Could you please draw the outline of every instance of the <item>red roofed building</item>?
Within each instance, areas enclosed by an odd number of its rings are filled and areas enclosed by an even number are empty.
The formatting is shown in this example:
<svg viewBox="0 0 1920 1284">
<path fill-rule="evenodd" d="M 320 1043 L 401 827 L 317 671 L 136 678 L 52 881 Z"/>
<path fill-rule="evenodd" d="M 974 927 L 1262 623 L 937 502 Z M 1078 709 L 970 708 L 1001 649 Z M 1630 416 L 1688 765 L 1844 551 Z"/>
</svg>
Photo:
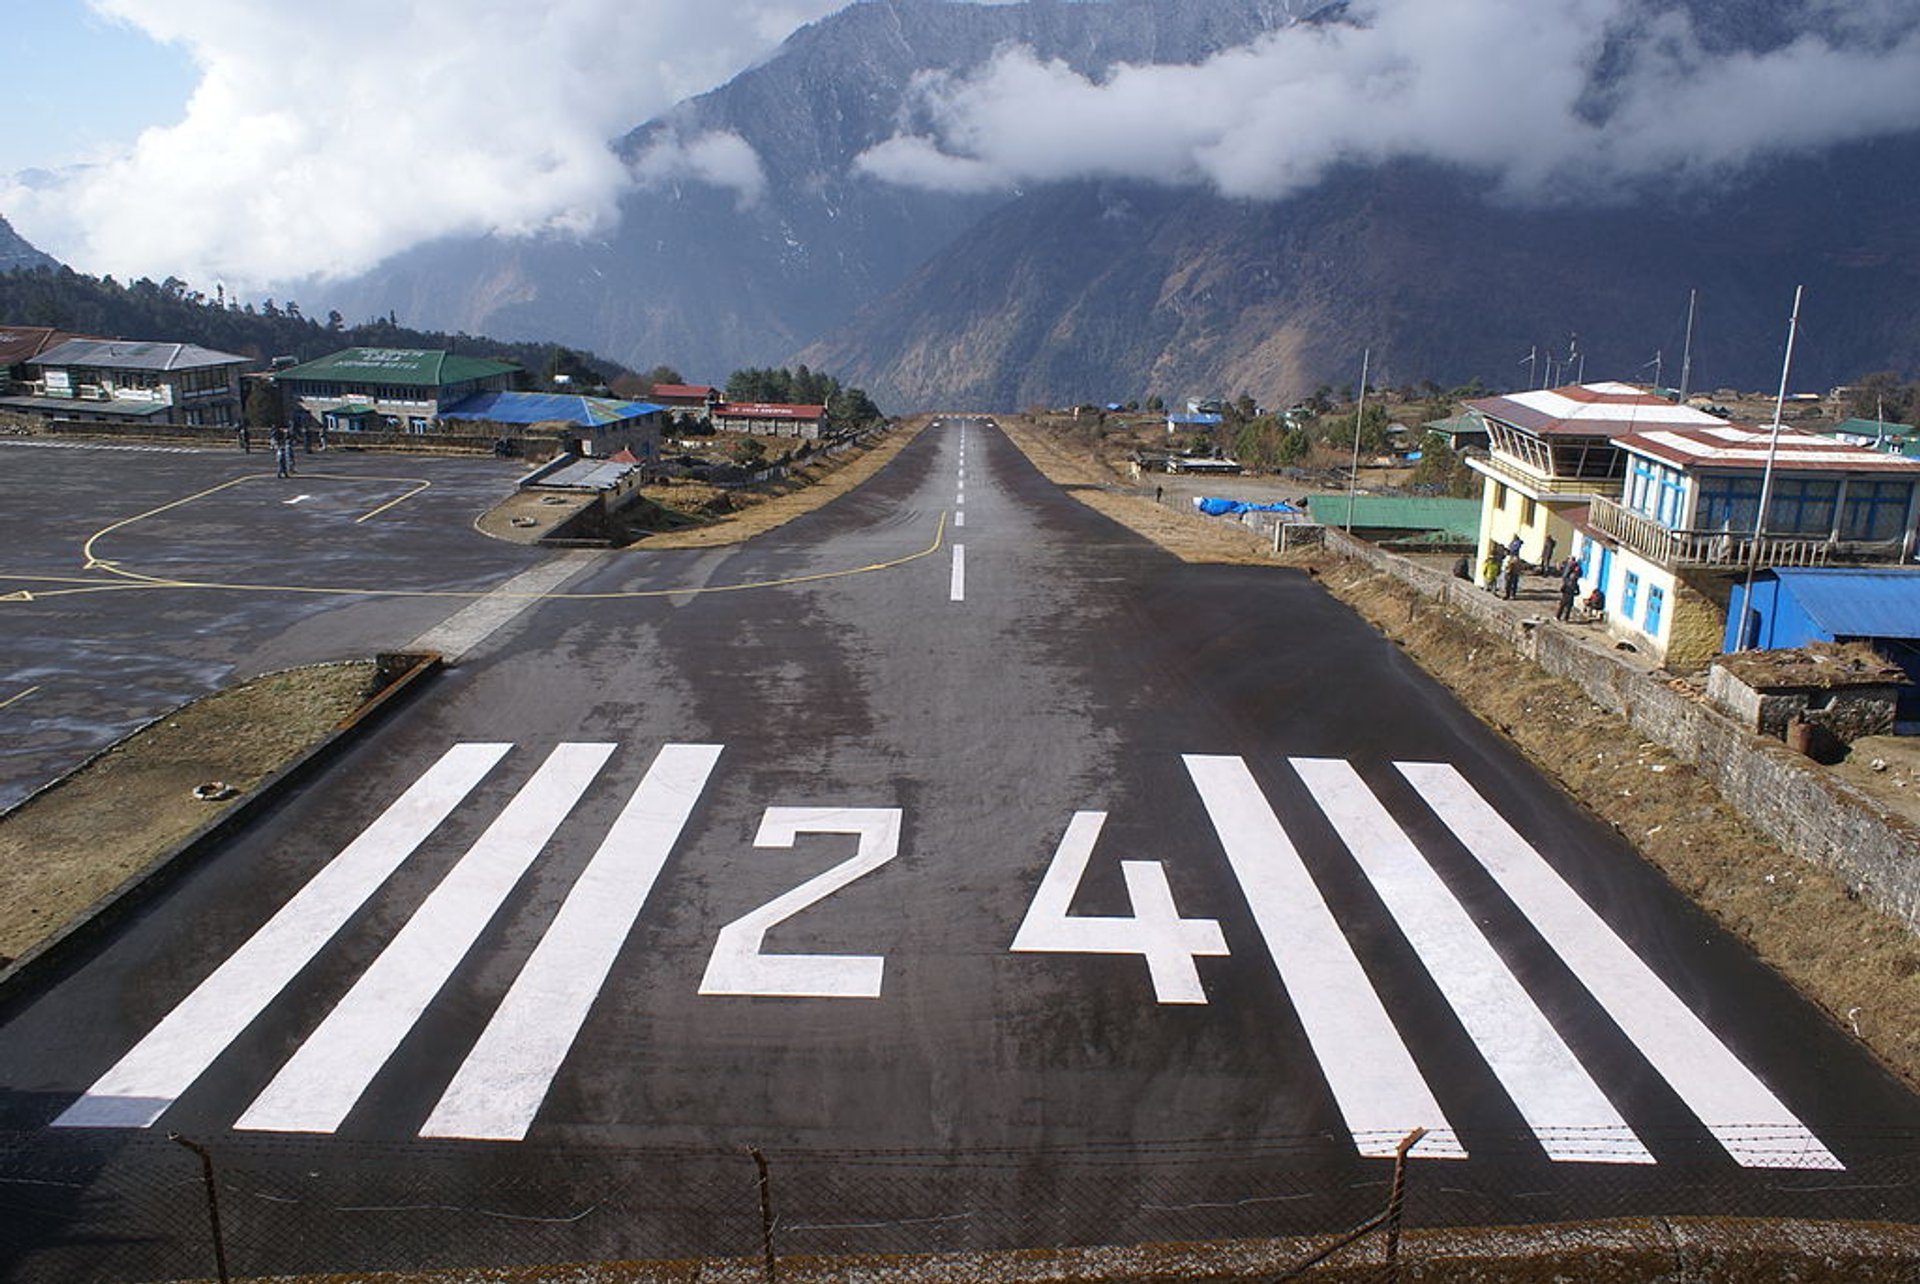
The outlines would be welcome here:
<svg viewBox="0 0 1920 1284">
<path fill-rule="evenodd" d="M 825 426 L 825 407 L 820 405 L 790 405 L 766 403 L 735 403 L 721 402 L 711 411 L 713 426 L 720 430 L 779 437 L 792 437 L 809 440 L 819 439 Z"/>
<path fill-rule="evenodd" d="M 12 381 L 25 381 L 27 376 L 26 365 L 43 353 L 71 339 L 93 337 L 62 331 L 51 327 L 0 325 L 0 393 L 7 392 Z"/>
<path fill-rule="evenodd" d="M 669 384 L 654 384 L 646 400 L 675 412 L 685 412 L 697 415 L 707 414 L 721 398 L 720 391 L 714 387 L 703 385 Z"/>
</svg>

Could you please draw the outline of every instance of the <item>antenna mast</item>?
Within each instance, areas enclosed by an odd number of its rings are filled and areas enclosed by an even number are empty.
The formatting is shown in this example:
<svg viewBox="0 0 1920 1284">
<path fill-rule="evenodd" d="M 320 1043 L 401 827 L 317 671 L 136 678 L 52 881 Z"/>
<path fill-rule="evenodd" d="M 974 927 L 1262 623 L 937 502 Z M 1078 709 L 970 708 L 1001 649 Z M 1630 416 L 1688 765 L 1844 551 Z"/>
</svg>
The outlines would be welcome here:
<svg viewBox="0 0 1920 1284">
<path fill-rule="evenodd" d="M 1785 399 L 1797 332 L 1803 287 L 1797 285 L 1781 377 L 1767 455 L 1741 605 L 1742 618 L 1737 650 L 1748 650 L 1747 619 L 1754 614 L 1751 596 L 1770 499 Z"/>
<path fill-rule="evenodd" d="M 1695 314 L 1697 299 L 1697 289 L 1691 289 L 1690 294 L 1685 343 L 1679 389 L 1679 399 L 1682 404 L 1686 403 L 1690 390 L 1691 368 L 1691 352 L 1694 332 Z"/>
<path fill-rule="evenodd" d="M 1361 427 L 1363 420 L 1370 356 L 1370 347 L 1363 350 L 1363 367 L 1357 404 L 1352 463 L 1350 475 L 1349 503 L 1346 515 L 1345 532 L 1351 534 L 1353 520 L 1352 506 L 1357 495 L 1357 477 Z"/>
</svg>

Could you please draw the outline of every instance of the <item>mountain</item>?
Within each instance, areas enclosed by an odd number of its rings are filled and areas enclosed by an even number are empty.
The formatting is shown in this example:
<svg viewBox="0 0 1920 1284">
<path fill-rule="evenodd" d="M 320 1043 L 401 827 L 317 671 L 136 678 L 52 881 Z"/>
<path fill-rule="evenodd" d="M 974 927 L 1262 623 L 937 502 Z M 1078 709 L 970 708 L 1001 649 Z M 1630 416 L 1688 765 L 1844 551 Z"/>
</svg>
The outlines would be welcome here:
<svg viewBox="0 0 1920 1284">
<path fill-rule="evenodd" d="M 49 268 L 58 267 L 57 262 L 50 256 L 37 249 L 16 233 L 4 217 L 0 217 L 0 274 L 17 269 L 45 267 Z"/>
<path fill-rule="evenodd" d="M 602 240 L 484 238 L 447 240 L 402 254 L 353 282 L 301 287 L 300 297 L 352 317 L 396 313 L 412 324 L 513 337 L 540 337 L 592 350 L 636 369 L 670 363 L 692 378 L 717 379 L 736 367 L 777 362 L 852 315 L 858 306 L 895 287 L 929 257 L 1009 198 L 1005 195 L 955 196 L 890 186 L 849 172 L 855 156 L 892 136 L 908 113 L 908 87 L 919 72 L 978 68 L 1006 43 L 1024 44 L 1090 75 L 1119 62 L 1193 62 L 1292 20 L 1307 5 L 1276 0 L 1116 0 L 1110 3 L 977 4 L 935 0 L 860 2 L 795 34 L 767 61 L 618 140 L 619 152 L 630 161 L 717 132 L 735 133 L 753 147 L 766 176 L 764 196 L 744 203 L 736 192 L 689 178 L 637 191 L 623 202 L 619 227 Z"/>
<path fill-rule="evenodd" d="M 397 313 L 414 325 L 568 343 L 641 370 L 663 362 L 705 381 L 742 366 L 805 362 L 867 389 L 889 410 L 1247 391 L 1269 402 L 1352 381 L 1369 346 L 1377 379 L 1518 384 L 1529 348 L 1579 346 L 1587 377 L 1650 377 L 1656 351 L 1676 377 L 1690 286 L 1702 292 L 1694 385 L 1772 386 L 1794 284 L 1808 286 L 1808 320 L 1795 385 L 1819 386 L 1883 367 L 1916 368 L 1916 247 L 1902 215 L 1915 192 L 1920 133 L 1761 165 L 1699 166 L 1719 184 L 1645 185 L 1602 202 L 1517 203 L 1471 172 L 1417 159 L 1338 169 L 1284 201 L 1232 200 L 1199 187 L 1084 181 L 1032 184 L 1018 193 L 950 194 L 889 185 L 852 171 L 854 157 L 908 128 L 924 128 L 912 89 L 918 75 L 979 69 L 1007 45 L 1021 45 L 1099 82 L 1116 63 L 1196 63 L 1289 24 L 1358 22 L 1343 5 L 1281 0 L 1034 0 L 1011 4 L 867 0 L 796 33 L 766 62 L 617 140 L 635 172 L 667 175 L 626 198 L 618 227 L 601 239 L 452 239 L 404 253 L 355 282 L 299 292 L 351 317 Z M 1862 40 L 1832 0 L 1636 0 L 1598 37 L 1580 107 L 1593 120 L 1612 110 L 1638 50 L 1684 15 L 1704 69 L 1794 47 L 1811 29 Z M 717 135 L 745 140 L 760 169 L 748 174 L 734 152 L 731 188 L 695 177 L 694 148 Z"/>
<path fill-rule="evenodd" d="M 1040 404 L 1247 393 L 1283 405 L 1322 384 L 1356 384 L 1364 348 L 1371 348 L 1371 382 L 1523 384 L 1529 349 L 1578 350 L 1586 377 L 1652 380 L 1657 352 L 1669 383 L 1679 380 L 1690 288 L 1699 290 L 1692 386 L 1774 387 L 1796 284 L 1808 286 L 1793 384 L 1822 389 L 1876 368 L 1920 369 L 1920 230 L 1884 197 L 1890 176 L 1920 173 L 1920 134 L 1903 140 L 1841 149 L 1818 161 L 1777 165 L 1711 197 L 1617 206 L 1516 209 L 1490 200 L 1462 173 L 1419 162 L 1339 172 L 1307 193 L 1282 203 L 1231 201 L 1202 191 L 1119 184 L 1071 183 L 1031 193 L 990 215 L 855 320 L 800 352 L 799 359 L 865 388 L 883 405 L 1019 408 Z"/>
</svg>

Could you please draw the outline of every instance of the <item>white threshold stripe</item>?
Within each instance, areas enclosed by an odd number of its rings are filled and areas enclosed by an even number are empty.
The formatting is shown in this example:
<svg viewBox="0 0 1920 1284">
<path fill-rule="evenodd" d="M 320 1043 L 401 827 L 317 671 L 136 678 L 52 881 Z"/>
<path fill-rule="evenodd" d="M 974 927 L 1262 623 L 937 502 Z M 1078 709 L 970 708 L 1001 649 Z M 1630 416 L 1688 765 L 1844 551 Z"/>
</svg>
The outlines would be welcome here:
<svg viewBox="0 0 1920 1284">
<path fill-rule="evenodd" d="M 671 744 L 664 746 L 584 870 L 420 1132 L 422 1137 L 518 1140 L 524 1138 L 705 787 L 723 746 Z"/>
<path fill-rule="evenodd" d="M 384 882 L 509 751 L 509 744 L 455 744 L 393 803 L 53 1123 L 61 1127 L 148 1127 L 154 1122 L 294 978 Z"/>
<path fill-rule="evenodd" d="M 1655 1161 L 1583 1067 L 1430 864 L 1346 760 L 1294 758 L 1291 763 L 1377 893 L 1546 1152 L 1554 1160 L 1648 1164 Z"/>
<path fill-rule="evenodd" d="M 1501 887 L 1619 1027 L 1739 1165 L 1760 1168 L 1838 1169 L 1843 1166 L 1496 810 L 1450 764 L 1406 762 L 1395 766 Z"/>
<path fill-rule="evenodd" d="M 488 637 L 542 601 L 544 597 L 605 555 L 594 550 L 571 550 L 556 555 L 518 575 L 467 606 L 410 643 L 410 650 L 438 652 L 448 664 L 456 663 Z"/>
<path fill-rule="evenodd" d="M 234 1125 L 239 1130 L 325 1133 L 336 1130 L 431 1002 L 615 750 L 614 744 L 562 743 L 531 778 Z"/>
<path fill-rule="evenodd" d="M 953 545 L 953 555 L 950 579 L 950 602 L 962 602 L 965 598 L 965 545 L 957 543 Z"/>
<path fill-rule="evenodd" d="M 1423 1157 L 1464 1158 L 1465 1152 L 1292 843 L 1242 759 L 1230 756 L 1184 755 L 1185 762 L 1343 1118 L 1361 1155 L 1390 1158 L 1404 1136 L 1417 1127 L 1430 1130 L 1415 1153 Z"/>
</svg>

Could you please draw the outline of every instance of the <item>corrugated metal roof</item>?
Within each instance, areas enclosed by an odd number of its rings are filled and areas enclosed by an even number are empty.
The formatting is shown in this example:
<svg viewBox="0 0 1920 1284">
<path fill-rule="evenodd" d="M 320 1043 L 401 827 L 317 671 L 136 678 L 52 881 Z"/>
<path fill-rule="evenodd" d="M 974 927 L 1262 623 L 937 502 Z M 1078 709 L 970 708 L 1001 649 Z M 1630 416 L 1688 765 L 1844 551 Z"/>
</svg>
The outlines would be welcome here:
<svg viewBox="0 0 1920 1284">
<path fill-rule="evenodd" d="M 1773 572 L 1783 591 L 1791 595 L 1814 621 L 1834 637 L 1920 639 L 1920 569 L 1847 568 L 1776 568 Z"/>
<path fill-rule="evenodd" d="M 582 427 L 601 427 L 624 423 L 662 411 L 664 407 L 650 403 L 637 403 L 613 399 L 587 397 L 575 394 L 544 394 L 494 391 L 473 394 L 440 412 L 441 419 L 467 419 L 524 425 L 553 422 L 566 422 Z"/>
<path fill-rule="evenodd" d="M 578 460 L 540 478 L 536 486 L 571 489 L 608 490 L 614 489 L 627 477 L 634 472 L 634 464 L 587 458 Z"/>
<path fill-rule="evenodd" d="M 1470 542 L 1478 538 L 1481 500 L 1424 497 L 1358 496 L 1352 498 L 1352 526 L 1368 529 L 1418 530 L 1438 532 Z M 1348 526 L 1349 496 L 1328 494 L 1307 496 L 1307 507 L 1315 522 L 1327 526 Z"/>
<path fill-rule="evenodd" d="M 1776 438 L 1770 429 L 1747 428 L 1724 423 L 1708 429 L 1671 429 L 1624 434 L 1614 440 L 1619 448 L 1652 456 L 1684 468 L 1763 472 L 1771 454 L 1776 470 L 1889 474 L 1897 477 L 1917 475 L 1911 461 L 1869 448 L 1838 441 L 1831 437 L 1783 427 Z"/>
<path fill-rule="evenodd" d="M 716 418 L 736 418 L 740 417 L 793 420 L 813 420 L 823 418 L 826 409 L 823 405 L 803 404 L 757 403 L 737 403 L 723 402 L 712 411 Z"/>
<path fill-rule="evenodd" d="M 1679 405 L 1658 394 L 1625 383 L 1607 382 L 1538 390 L 1465 402 L 1469 410 L 1537 435 L 1612 436 L 1659 427 L 1708 426 L 1725 422 L 1705 412 Z"/>
<path fill-rule="evenodd" d="M 307 363 L 274 373 L 276 381 L 326 381 L 369 385 L 437 387 L 510 372 L 519 368 L 509 363 L 459 355 L 440 350 L 424 350 L 362 347 L 343 350 Z"/>
<path fill-rule="evenodd" d="M 34 365 L 170 371 L 236 364 L 246 364 L 251 360 L 244 356 L 217 351 L 191 344 L 158 342 L 84 339 L 71 339 L 47 350 L 31 360 Z"/>
</svg>

